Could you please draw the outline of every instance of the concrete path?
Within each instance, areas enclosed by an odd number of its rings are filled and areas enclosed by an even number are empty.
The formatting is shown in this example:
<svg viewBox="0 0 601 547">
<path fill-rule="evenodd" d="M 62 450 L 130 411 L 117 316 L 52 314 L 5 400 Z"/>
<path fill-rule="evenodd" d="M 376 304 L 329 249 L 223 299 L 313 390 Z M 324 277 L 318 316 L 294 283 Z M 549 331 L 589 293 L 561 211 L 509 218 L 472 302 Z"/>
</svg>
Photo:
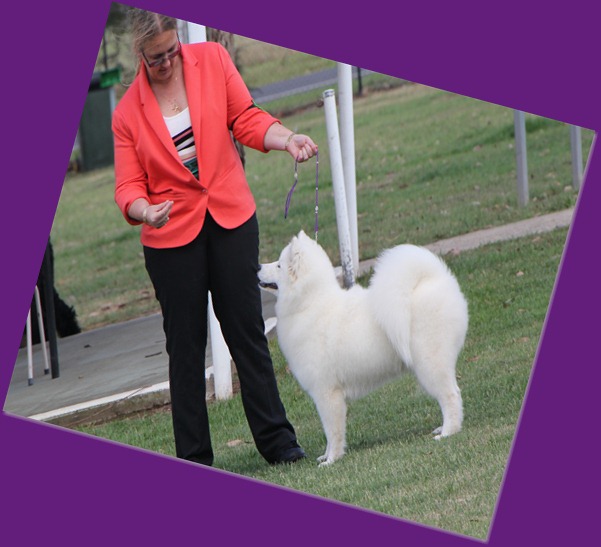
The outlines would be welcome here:
<svg viewBox="0 0 601 547">
<path fill-rule="evenodd" d="M 28 386 L 27 373 L 27 352 L 25 348 L 19 351 L 4 408 L 4 412 L 67 426 L 88 422 L 105 420 L 167 404 L 169 400 L 168 386 L 167 357 L 164 346 L 165 342 L 160 315 L 153 315 L 101 328 L 58 340 L 59 369 L 60 375 L 56 380 L 45 374 L 41 345 L 34 346 L 34 384 Z M 483 230 L 430 244 L 428 248 L 441 255 L 473 249 L 481 245 L 549 231 L 556 228 L 569 226 L 573 213 L 571 209 L 499 227 Z M 268 325 L 273 325 L 275 296 L 263 291 L 264 316 Z M 207 352 L 207 398 L 213 398 L 211 356 L 210 347 Z M 373 264 L 372 260 L 360 263 L 360 274 L 369 270 Z M 275 332 L 270 329 L 269 336 Z"/>
</svg>

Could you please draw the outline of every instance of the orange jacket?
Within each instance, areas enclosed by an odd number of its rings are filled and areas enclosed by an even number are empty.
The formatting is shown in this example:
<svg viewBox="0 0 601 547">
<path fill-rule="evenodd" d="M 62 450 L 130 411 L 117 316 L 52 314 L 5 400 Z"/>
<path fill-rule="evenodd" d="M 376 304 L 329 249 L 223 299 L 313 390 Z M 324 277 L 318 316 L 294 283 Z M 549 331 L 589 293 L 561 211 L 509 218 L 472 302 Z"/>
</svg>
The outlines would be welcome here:
<svg viewBox="0 0 601 547">
<path fill-rule="evenodd" d="M 141 231 L 141 244 L 151 247 L 160 248 L 183 246 L 193 240 L 202 229 L 207 209 L 219 225 L 225 228 L 238 227 L 252 216 L 256 209 L 255 202 L 247 182 L 242 164 L 231 137 L 230 130 L 238 141 L 244 145 L 265 152 L 264 137 L 268 127 L 280 121 L 255 106 L 248 90 L 225 48 L 217 43 L 208 42 L 184 46 L 182 50 L 183 69 L 199 167 L 199 179 L 195 178 L 180 160 L 164 121 L 157 101 L 149 84 L 145 69 L 141 68 L 133 83 L 115 108 L 112 121 L 115 155 L 115 200 L 126 220 L 133 225 L 142 224 L 128 217 L 129 206 L 138 198 L 144 198 L 154 205 L 170 199 L 174 202 L 169 222 L 159 230 L 144 224 Z"/>
</svg>

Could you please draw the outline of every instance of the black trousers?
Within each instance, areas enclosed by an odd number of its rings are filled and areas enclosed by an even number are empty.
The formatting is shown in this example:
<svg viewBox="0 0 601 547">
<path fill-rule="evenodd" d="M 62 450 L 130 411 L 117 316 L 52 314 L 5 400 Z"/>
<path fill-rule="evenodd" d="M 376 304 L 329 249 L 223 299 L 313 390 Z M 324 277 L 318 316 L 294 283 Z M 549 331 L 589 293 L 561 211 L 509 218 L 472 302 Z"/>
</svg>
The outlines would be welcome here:
<svg viewBox="0 0 601 547">
<path fill-rule="evenodd" d="M 257 280 L 259 247 L 258 223 L 255 215 L 239 228 L 228 230 L 219 226 L 207 212 L 205 223 L 197 239 L 182 247 L 164 249 L 144 248 L 146 266 L 162 311 L 167 353 L 169 357 L 169 379 L 176 453 L 177 457 L 212 466 L 213 456 L 205 394 L 205 356 L 207 340 L 207 321 L 208 291 L 211 291 L 214 309 L 239 376 L 243 406 L 255 444 L 261 455 L 269 462 L 275 461 L 280 451 L 296 444 L 296 435 L 286 416 L 277 386 L 264 329 L 260 291 Z"/>
</svg>

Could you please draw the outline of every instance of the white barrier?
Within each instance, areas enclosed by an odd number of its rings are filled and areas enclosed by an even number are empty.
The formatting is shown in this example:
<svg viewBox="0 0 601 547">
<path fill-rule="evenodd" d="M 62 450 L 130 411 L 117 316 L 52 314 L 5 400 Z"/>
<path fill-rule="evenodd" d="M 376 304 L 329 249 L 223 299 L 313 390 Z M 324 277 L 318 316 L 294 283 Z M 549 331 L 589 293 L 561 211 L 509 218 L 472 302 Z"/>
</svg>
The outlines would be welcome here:
<svg viewBox="0 0 601 547">
<path fill-rule="evenodd" d="M 527 159 L 526 142 L 525 119 L 524 111 L 514 110 L 515 143 L 517 167 L 517 188 L 518 204 L 523 207 L 528 203 L 529 195 L 528 182 Z"/>
<path fill-rule="evenodd" d="M 347 209 L 348 213 L 352 260 L 354 271 L 359 272 L 359 255 L 356 188 L 355 151 L 354 128 L 353 99 L 352 66 L 338 62 L 337 66 L 339 95 L 340 127 L 340 138 Z"/>
<path fill-rule="evenodd" d="M 334 90 L 330 89 L 323 92 L 325 114 L 331 167 L 339 240 L 339 245 L 344 287 L 349 289 L 354 283 L 354 274 L 348 211 L 341 151 L 339 131 L 337 119 L 335 94 Z"/>
</svg>

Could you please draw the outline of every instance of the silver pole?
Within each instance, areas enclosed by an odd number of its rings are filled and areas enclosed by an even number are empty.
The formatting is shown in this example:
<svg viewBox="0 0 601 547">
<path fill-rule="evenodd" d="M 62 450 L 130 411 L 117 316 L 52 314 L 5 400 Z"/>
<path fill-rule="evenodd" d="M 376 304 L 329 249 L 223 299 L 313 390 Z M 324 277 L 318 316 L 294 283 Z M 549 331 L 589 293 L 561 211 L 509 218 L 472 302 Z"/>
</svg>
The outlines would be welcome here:
<svg viewBox="0 0 601 547">
<path fill-rule="evenodd" d="M 223 336 L 219 322 L 216 317 L 212 301 L 212 296 L 209 292 L 208 316 L 209 322 L 209 332 L 211 347 L 211 355 L 212 359 L 215 396 L 217 400 L 221 400 L 230 399 L 233 395 L 233 388 L 231 368 L 231 354 Z M 189 22 L 182 22 L 182 26 L 185 31 L 185 41 L 189 43 L 207 42 L 206 30 L 205 26 Z"/>
<path fill-rule="evenodd" d="M 517 184 L 518 204 L 522 207 L 528 203 L 529 196 L 528 181 L 527 156 L 526 143 L 525 118 L 524 112 L 514 110 L 515 143 L 517 166 Z"/>
<path fill-rule="evenodd" d="M 337 67 L 339 93 L 340 125 L 340 135 L 344 176 L 351 243 L 351 248 L 354 271 L 358 271 L 359 265 L 358 225 L 357 212 L 354 131 L 352 66 L 338 62 Z"/>
<path fill-rule="evenodd" d="M 582 154 L 581 131 L 580 127 L 571 125 L 570 128 L 571 145 L 572 165 L 572 181 L 573 187 L 577 190 L 580 188 L 583 176 L 583 161 Z"/>
<path fill-rule="evenodd" d="M 348 213 L 343 170 L 339 131 L 337 120 L 335 93 L 333 89 L 327 89 L 323 94 L 331 167 L 339 240 L 340 253 L 344 287 L 349 289 L 354 283 L 354 276 Z"/>
</svg>

